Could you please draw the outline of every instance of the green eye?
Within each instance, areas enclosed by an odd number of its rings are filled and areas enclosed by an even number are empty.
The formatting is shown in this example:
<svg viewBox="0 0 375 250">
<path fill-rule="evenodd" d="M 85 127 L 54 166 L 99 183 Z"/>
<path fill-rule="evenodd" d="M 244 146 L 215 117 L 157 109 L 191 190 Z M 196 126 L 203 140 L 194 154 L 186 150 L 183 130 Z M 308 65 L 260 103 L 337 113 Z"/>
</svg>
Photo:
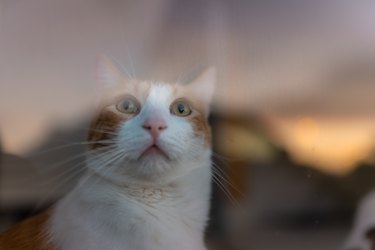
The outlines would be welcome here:
<svg viewBox="0 0 375 250">
<path fill-rule="evenodd" d="M 138 113 L 140 109 L 140 105 L 139 104 L 135 98 L 131 96 L 127 96 L 119 102 L 116 106 L 116 109 L 122 113 L 129 114 L 134 114 Z"/>
<path fill-rule="evenodd" d="M 173 103 L 172 104 L 170 110 L 171 108 L 171 113 L 176 115 L 179 116 L 184 117 L 189 115 L 193 112 L 192 111 L 189 105 L 185 101 L 181 100 L 178 100 Z"/>
</svg>

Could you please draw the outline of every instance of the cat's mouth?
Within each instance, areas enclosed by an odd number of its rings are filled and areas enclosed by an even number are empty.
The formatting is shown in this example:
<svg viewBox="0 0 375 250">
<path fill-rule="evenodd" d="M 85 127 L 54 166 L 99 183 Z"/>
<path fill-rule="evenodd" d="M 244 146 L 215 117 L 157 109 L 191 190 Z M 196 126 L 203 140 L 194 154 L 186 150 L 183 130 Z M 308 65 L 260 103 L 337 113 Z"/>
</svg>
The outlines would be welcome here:
<svg viewBox="0 0 375 250">
<path fill-rule="evenodd" d="M 153 144 L 147 148 L 140 156 L 139 158 L 141 158 L 147 155 L 154 155 L 158 156 L 159 155 L 167 159 L 169 159 L 169 157 L 158 145 L 154 144 Z"/>
</svg>

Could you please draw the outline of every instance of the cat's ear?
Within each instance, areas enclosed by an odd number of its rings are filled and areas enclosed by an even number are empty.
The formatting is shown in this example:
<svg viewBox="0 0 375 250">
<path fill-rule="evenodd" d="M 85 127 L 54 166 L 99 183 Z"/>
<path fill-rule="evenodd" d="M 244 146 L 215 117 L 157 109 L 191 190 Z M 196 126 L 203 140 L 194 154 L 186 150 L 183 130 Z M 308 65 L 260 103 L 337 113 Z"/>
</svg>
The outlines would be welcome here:
<svg viewBox="0 0 375 250">
<path fill-rule="evenodd" d="M 102 90 L 108 89 L 116 86 L 120 84 L 123 80 L 123 76 L 119 69 L 118 69 L 110 58 L 104 55 L 99 55 L 96 59 L 95 75 L 96 81 L 97 89 Z"/>
<path fill-rule="evenodd" d="M 116 87 L 120 86 L 126 79 L 118 68 L 113 62 L 110 58 L 104 55 L 97 55 L 96 62 L 94 74 L 94 96 L 93 100 L 96 107 L 100 107 L 107 98 L 112 92 L 116 90 Z"/>
<path fill-rule="evenodd" d="M 215 89 L 216 82 L 217 78 L 217 73 L 215 68 L 214 67 L 210 67 L 205 70 L 194 80 L 188 85 L 189 88 L 194 97 L 195 97 L 207 104 L 211 102 Z"/>
</svg>

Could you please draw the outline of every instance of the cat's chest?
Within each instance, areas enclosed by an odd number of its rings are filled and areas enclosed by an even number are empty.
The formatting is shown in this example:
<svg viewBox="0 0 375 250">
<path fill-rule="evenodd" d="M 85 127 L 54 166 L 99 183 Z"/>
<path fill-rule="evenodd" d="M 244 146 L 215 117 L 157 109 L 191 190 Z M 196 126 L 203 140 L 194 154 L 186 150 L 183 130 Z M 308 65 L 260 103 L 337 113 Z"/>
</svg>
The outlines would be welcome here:
<svg viewBox="0 0 375 250">
<path fill-rule="evenodd" d="M 63 233 L 63 245 L 68 246 L 64 249 L 74 250 L 78 249 L 83 250 L 88 249 L 93 250 L 97 249 L 130 250 L 146 250 L 150 249 L 157 250 L 171 250 L 177 248 L 183 250 L 204 249 L 202 234 L 207 215 L 205 211 L 207 211 L 203 200 L 208 200 L 207 197 L 195 197 L 193 202 L 188 195 L 160 189 L 131 189 L 113 196 L 113 189 L 110 193 L 96 193 L 96 200 L 100 197 L 101 202 L 94 205 L 89 202 L 74 203 L 74 201 L 83 200 L 82 195 L 87 197 L 88 193 L 82 192 L 74 193 L 62 200 L 57 207 L 55 220 L 58 226 L 57 230 Z M 198 206 L 202 208 L 197 210 Z"/>
<path fill-rule="evenodd" d="M 195 222 L 197 218 L 191 214 L 185 211 L 178 212 L 166 206 L 161 206 L 161 204 L 153 203 L 154 207 L 140 208 L 142 207 L 135 208 L 123 214 L 124 217 L 119 220 L 117 216 L 117 222 L 111 221 L 117 225 L 112 225 L 106 231 L 105 227 L 101 227 L 104 236 L 101 240 L 105 246 L 116 243 L 117 247 L 112 249 L 137 249 L 144 250 L 148 249 L 159 250 L 175 250 L 177 246 L 180 250 L 203 249 L 203 244 L 201 236 L 201 229 L 197 228 Z M 108 222 L 107 217 L 103 220 Z M 202 222 L 205 219 L 201 218 Z M 125 245 L 129 248 L 124 248 Z"/>
<path fill-rule="evenodd" d="M 201 237 L 201 232 L 195 229 L 189 224 L 189 220 L 184 221 L 181 218 L 177 219 L 174 214 L 166 214 L 162 215 L 153 213 L 149 211 L 138 211 L 133 213 L 123 214 L 121 219 L 113 214 L 114 218 L 106 227 L 103 223 L 109 223 L 108 218 L 97 218 L 98 220 L 89 224 L 89 228 L 96 228 L 96 231 L 87 230 L 87 228 L 83 228 L 75 233 L 77 237 L 77 244 L 81 250 L 83 245 L 88 246 L 87 249 L 93 250 L 97 249 L 130 250 L 152 250 L 175 250 L 177 246 L 180 250 L 204 249 Z M 74 245 L 68 249 L 76 249 Z M 128 219 L 124 217 L 129 216 Z"/>
</svg>

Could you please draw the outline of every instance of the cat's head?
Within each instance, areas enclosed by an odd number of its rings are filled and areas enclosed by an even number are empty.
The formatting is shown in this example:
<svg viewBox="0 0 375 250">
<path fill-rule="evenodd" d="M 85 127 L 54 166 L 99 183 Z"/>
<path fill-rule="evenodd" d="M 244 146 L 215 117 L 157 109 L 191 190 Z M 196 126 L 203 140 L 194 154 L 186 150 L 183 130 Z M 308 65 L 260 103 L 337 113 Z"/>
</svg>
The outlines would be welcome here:
<svg viewBox="0 0 375 250">
<path fill-rule="evenodd" d="M 188 84 L 171 84 L 162 82 L 146 81 L 140 81 L 126 78 L 109 59 L 100 58 L 97 68 L 97 78 L 102 87 L 98 114 L 92 122 L 89 135 L 89 149 L 88 166 L 97 173 L 105 177 L 119 182 L 132 180 L 164 182 L 182 176 L 199 167 L 209 167 L 211 152 L 211 131 L 207 120 L 209 113 L 209 106 L 213 93 L 216 79 L 216 72 L 212 67 L 205 71 L 195 80 Z"/>
</svg>

